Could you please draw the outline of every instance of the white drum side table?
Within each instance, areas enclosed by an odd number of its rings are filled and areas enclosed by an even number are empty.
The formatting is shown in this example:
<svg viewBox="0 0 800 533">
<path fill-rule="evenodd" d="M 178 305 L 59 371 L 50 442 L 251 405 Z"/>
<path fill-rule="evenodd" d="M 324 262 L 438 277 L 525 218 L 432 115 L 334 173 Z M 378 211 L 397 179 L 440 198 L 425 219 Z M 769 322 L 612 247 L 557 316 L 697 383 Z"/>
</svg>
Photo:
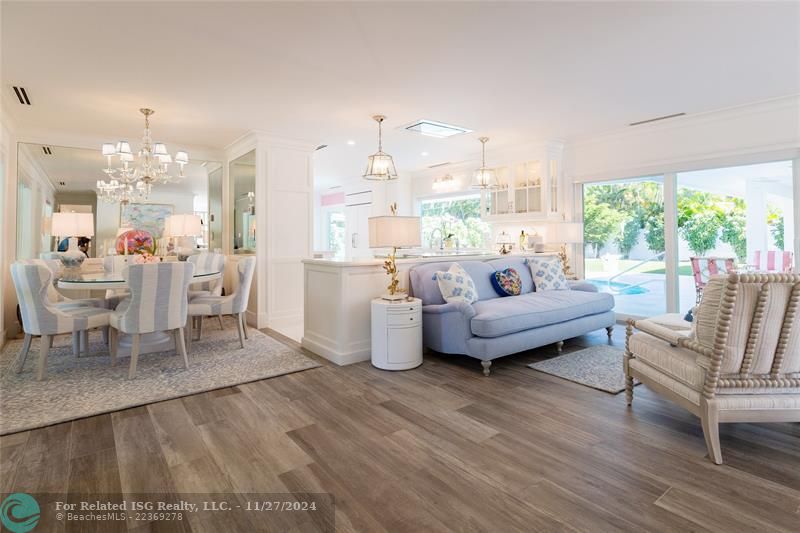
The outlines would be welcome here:
<svg viewBox="0 0 800 533">
<path fill-rule="evenodd" d="M 371 361 L 375 367 L 386 370 L 405 370 L 415 368 L 422 364 L 422 301 L 416 297 L 409 300 L 391 301 L 378 298 L 371 301 L 371 344 L 372 352 Z"/>
</svg>

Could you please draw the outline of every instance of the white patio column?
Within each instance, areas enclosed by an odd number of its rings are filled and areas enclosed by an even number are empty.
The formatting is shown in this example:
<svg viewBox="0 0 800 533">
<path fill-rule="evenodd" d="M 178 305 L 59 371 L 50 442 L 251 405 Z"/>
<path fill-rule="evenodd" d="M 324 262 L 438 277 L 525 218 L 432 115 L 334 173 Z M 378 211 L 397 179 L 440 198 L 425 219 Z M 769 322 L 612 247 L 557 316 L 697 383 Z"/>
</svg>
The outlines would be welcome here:
<svg viewBox="0 0 800 533">
<path fill-rule="evenodd" d="M 755 251 L 759 250 L 763 252 L 768 249 L 767 205 L 763 183 L 759 183 L 754 180 L 746 180 L 746 220 L 747 260 L 748 264 L 754 260 Z"/>
</svg>

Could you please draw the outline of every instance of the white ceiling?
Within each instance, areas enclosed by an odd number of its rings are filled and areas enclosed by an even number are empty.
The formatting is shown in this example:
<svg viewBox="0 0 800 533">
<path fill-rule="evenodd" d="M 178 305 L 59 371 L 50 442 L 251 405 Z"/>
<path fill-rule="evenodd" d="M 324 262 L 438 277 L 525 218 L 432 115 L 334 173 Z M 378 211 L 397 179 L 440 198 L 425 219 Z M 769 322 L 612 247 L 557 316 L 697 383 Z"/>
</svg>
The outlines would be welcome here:
<svg viewBox="0 0 800 533">
<path fill-rule="evenodd" d="M 366 156 L 375 150 L 375 129 L 371 114 L 386 114 L 385 150 L 393 155 L 401 173 L 435 163 L 477 157 L 479 135 L 489 135 L 488 158 L 493 147 L 547 138 L 570 138 L 616 129 L 634 121 L 678 112 L 697 113 L 800 92 L 800 4 L 752 2 L 636 3 L 247 3 L 16 3 L 2 2 L 2 64 L 4 104 L 20 128 L 137 140 L 142 126 L 138 107 L 154 107 L 153 129 L 162 141 L 220 148 L 253 129 L 330 145 L 316 157 L 318 186 L 361 175 Z M 421 117 L 474 129 L 473 133 L 447 140 L 423 137 L 394 129 Z M 34 105 L 26 108 L 16 103 L 10 85 L 25 86 Z"/>
<path fill-rule="evenodd" d="M 99 150 L 63 147 L 48 145 L 52 154 L 45 154 L 42 145 L 22 143 L 21 149 L 25 150 L 45 173 L 57 192 L 95 191 L 97 179 L 107 180 L 108 176 L 103 171 L 107 164 Z M 204 196 L 208 195 L 208 173 L 221 165 L 217 162 L 192 161 L 184 169 L 184 179 L 165 184 L 157 184 L 153 188 L 162 191 Z M 177 165 L 172 164 L 169 172 L 172 176 L 177 177 L 178 171 Z M 66 185 L 59 185 L 62 181 Z"/>
</svg>

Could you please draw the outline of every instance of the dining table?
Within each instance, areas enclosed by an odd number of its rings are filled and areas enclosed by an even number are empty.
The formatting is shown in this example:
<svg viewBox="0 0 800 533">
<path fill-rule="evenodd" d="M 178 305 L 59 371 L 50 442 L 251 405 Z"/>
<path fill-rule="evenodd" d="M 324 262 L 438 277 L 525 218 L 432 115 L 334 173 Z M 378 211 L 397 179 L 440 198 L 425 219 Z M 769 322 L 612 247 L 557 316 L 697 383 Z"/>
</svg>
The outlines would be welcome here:
<svg viewBox="0 0 800 533">
<path fill-rule="evenodd" d="M 122 270 L 117 271 L 84 273 L 76 275 L 59 277 L 56 284 L 59 289 L 66 291 L 79 291 L 83 292 L 115 290 L 123 290 L 127 288 L 127 283 L 122 274 Z M 140 339 L 140 354 L 175 350 L 174 336 L 164 331 L 158 331 L 153 333 L 141 334 Z M 220 279 L 223 275 L 223 271 L 198 269 L 194 274 L 190 285 Z M 132 343 L 132 336 L 120 332 L 117 356 L 123 356 L 130 355 Z"/>
</svg>

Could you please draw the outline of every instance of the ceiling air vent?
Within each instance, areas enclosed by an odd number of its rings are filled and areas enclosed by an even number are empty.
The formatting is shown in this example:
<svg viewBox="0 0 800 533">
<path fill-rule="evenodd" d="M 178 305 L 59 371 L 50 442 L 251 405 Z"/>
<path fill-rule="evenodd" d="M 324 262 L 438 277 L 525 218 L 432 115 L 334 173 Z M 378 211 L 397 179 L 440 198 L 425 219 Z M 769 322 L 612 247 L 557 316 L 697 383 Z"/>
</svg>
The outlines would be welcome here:
<svg viewBox="0 0 800 533">
<path fill-rule="evenodd" d="M 425 119 L 421 119 L 403 127 L 408 131 L 427 136 L 439 138 L 446 138 L 472 132 L 472 130 L 457 126 L 435 121 Z"/>
<path fill-rule="evenodd" d="M 52 155 L 52 151 L 50 147 L 48 146 L 43 146 L 42 149 L 45 155 Z"/>
<path fill-rule="evenodd" d="M 329 146 L 326 144 L 321 144 L 315 148 L 315 151 L 318 151 L 326 148 Z"/>
<path fill-rule="evenodd" d="M 20 104 L 30 106 L 31 104 L 30 100 L 24 87 L 13 86 L 13 89 L 17 97 Z"/>
<path fill-rule="evenodd" d="M 449 165 L 452 163 L 448 161 L 449 162 L 444 162 L 438 163 L 431 165 L 430 164 L 427 168 L 431 169 L 444 166 Z"/>
<path fill-rule="evenodd" d="M 657 117 L 635 122 L 629 124 L 629 126 L 635 126 L 653 122 L 665 120 L 682 116 L 686 115 L 685 111 L 680 113 L 678 113 Z"/>
<path fill-rule="evenodd" d="M 60 181 L 58 182 L 60 186 L 66 186 L 66 182 L 62 181 Z"/>
</svg>

